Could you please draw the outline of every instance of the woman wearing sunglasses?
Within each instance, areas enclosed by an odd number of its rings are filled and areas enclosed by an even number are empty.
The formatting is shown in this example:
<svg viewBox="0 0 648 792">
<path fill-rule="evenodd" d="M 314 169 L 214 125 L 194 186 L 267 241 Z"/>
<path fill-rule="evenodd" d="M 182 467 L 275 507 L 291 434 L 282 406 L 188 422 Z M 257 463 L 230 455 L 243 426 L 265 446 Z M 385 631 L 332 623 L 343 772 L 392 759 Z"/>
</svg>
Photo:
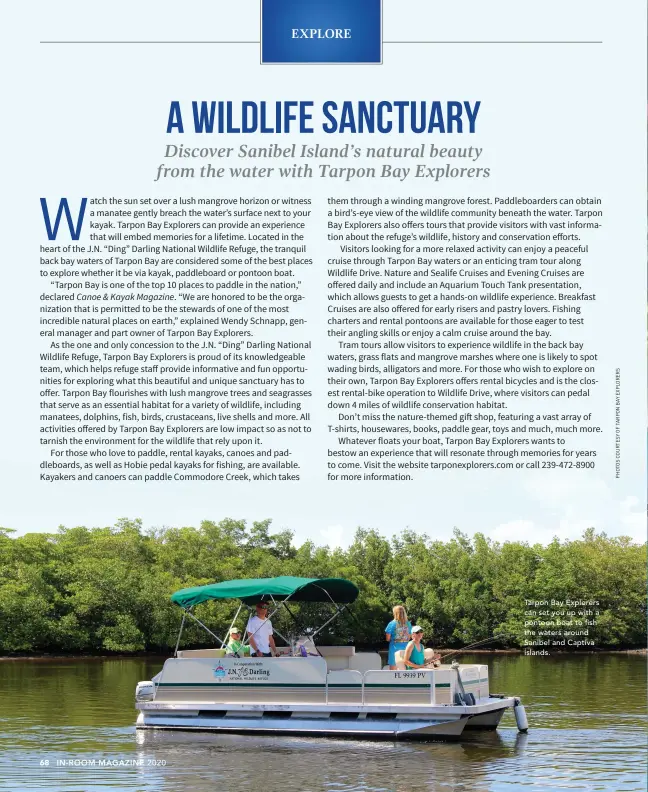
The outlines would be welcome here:
<svg viewBox="0 0 648 792">
<path fill-rule="evenodd" d="M 411 668 L 418 669 L 429 668 L 430 666 L 426 666 L 425 659 L 424 648 L 422 644 L 423 632 L 423 628 L 416 624 L 411 630 L 412 639 L 407 645 L 405 651 L 403 660 L 405 664 L 406 668 Z"/>
</svg>

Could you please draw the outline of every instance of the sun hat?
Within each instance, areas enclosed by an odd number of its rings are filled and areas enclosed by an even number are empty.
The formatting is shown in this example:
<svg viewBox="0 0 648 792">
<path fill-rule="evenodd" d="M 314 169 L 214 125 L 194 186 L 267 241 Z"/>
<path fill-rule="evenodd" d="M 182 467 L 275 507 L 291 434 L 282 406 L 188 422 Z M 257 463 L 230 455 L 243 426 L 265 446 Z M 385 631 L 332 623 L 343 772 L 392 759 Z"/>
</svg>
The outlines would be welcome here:
<svg viewBox="0 0 648 792">
<path fill-rule="evenodd" d="M 230 635 L 239 633 L 240 635 L 241 631 L 239 627 L 234 626 L 230 629 L 229 633 Z"/>
<path fill-rule="evenodd" d="M 417 633 L 421 633 L 424 631 L 422 627 L 418 625 L 416 625 L 412 627 L 411 632 L 412 634 Z"/>
</svg>

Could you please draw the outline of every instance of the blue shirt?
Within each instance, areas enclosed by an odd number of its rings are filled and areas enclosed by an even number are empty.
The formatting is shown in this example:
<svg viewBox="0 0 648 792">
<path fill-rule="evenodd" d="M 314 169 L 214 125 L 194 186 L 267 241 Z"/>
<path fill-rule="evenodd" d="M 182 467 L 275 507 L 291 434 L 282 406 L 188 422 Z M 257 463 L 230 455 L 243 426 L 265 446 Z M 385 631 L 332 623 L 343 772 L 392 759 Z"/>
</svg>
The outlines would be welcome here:
<svg viewBox="0 0 648 792">
<path fill-rule="evenodd" d="M 412 625 L 408 620 L 404 625 L 394 619 L 387 624 L 384 632 L 391 635 L 390 643 L 405 643 L 409 642 Z"/>
</svg>

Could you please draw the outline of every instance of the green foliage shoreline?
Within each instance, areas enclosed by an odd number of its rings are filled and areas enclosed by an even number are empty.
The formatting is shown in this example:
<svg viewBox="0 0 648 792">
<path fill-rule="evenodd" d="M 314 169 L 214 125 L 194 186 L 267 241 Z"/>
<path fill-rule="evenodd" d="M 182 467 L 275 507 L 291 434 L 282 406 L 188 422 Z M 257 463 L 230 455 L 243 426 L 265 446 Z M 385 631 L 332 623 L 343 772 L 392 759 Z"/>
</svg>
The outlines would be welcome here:
<svg viewBox="0 0 648 792">
<path fill-rule="evenodd" d="M 354 581 L 362 592 L 356 604 L 321 635 L 320 641 L 354 642 L 361 646 L 381 646 L 393 603 L 404 603 L 412 619 L 424 626 L 427 644 L 446 648 L 461 647 L 497 635 L 503 635 L 492 647 L 515 648 L 524 647 L 527 600 L 595 600 L 599 603 L 589 637 L 595 648 L 623 649 L 646 646 L 646 548 L 625 537 L 612 538 L 590 529 L 577 541 L 554 541 L 545 546 L 522 541 L 497 543 L 478 533 L 471 538 L 455 530 L 452 540 L 440 541 L 407 530 L 389 540 L 374 531 L 358 529 L 349 549 L 322 547 L 308 541 L 296 547 L 290 532 L 272 533 L 270 519 L 248 524 L 240 520 L 202 521 L 201 526 L 144 530 L 140 520 L 121 519 L 115 526 L 102 528 L 62 527 L 55 534 L 33 533 L 13 538 L 11 529 L 0 529 L 0 655 L 45 655 L 55 653 L 90 657 L 101 653 L 166 653 L 174 648 L 182 611 L 168 600 L 171 593 L 180 588 L 234 578 L 284 575 L 345 577 Z M 234 602 L 216 602 L 200 605 L 196 615 L 218 635 L 223 635 L 237 608 Z M 181 646 L 213 646 L 213 639 L 196 624 L 186 626 Z M 295 605 L 292 610 L 303 623 L 323 623 L 325 606 Z M 284 618 L 272 621 L 284 635 L 292 628 Z"/>
</svg>

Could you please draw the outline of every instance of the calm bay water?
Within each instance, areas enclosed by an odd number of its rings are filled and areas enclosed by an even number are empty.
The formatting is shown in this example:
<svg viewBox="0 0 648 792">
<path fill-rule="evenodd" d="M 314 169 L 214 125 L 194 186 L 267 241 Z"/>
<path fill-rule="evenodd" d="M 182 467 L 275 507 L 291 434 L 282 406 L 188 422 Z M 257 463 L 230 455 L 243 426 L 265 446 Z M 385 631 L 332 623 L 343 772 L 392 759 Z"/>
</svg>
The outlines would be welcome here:
<svg viewBox="0 0 648 792">
<path fill-rule="evenodd" d="M 149 678 L 161 668 L 162 658 L 0 662 L 0 789 L 78 792 L 234 792 L 241 789 L 262 792 L 392 792 L 431 791 L 493 792 L 530 789 L 619 791 L 646 790 L 646 658 L 634 655 L 589 655 L 540 658 L 481 654 L 461 661 L 489 663 L 492 691 L 522 696 L 531 725 L 528 735 L 518 735 L 512 715 L 506 714 L 498 732 L 473 733 L 456 743 L 401 743 L 286 737 L 260 737 L 203 733 L 135 731 L 133 702 L 135 682 Z M 108 760 L 113 766 L 91 767 L 91 761 Z"/>
</svg>

